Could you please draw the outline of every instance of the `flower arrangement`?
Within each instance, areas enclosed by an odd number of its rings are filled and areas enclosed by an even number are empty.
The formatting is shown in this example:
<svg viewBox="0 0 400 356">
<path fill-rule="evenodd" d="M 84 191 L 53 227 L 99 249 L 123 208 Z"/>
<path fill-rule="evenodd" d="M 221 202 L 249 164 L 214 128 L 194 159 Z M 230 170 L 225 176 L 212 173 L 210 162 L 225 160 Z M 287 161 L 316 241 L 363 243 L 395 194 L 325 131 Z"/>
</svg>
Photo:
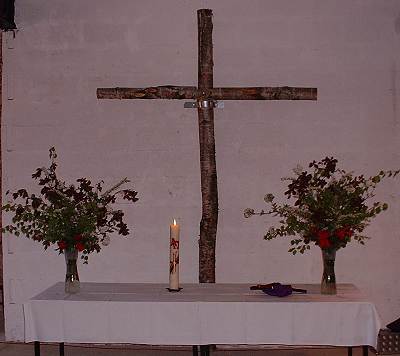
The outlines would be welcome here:
<svg viewBox="0 0 400 356">
<path fill-rule="evenodd" d="M 116 232 L 121 235 L 126 236 L 129 232 L 127 225 L 123 220 L 124 212 L 110 207 L 119 197 L 132 203 L 137 201 L 137 192 L 131 189 L 120 190 L 121 186 L 129 182 L 126 177 L 111 188 L 103 192 L 103 180 L 93 186 L 90 180 L 83 178 L 77 179 L 77 185 L 72 184 L 68 185 L 56 175 L 57 161 L 56 149 L 53 147 L 48 151 L 51 162 L 49 168 L 37 168 L 32 178 L 39 181 L 37 185 L 41 186 L 40 196 L 28 193 L 26 189 L 20 189 L 13 193 L 7 192 L 13 198 L 1 208 L 5 211 L 13 213 L 12 223 L 1 229 L 17 236 L 22 235 L 42 243 L 46 250 L 51 244 L 56 244 L 59 253 L 76 250 L 82 252 L 81 258 L 87 263 L 89 254 L 95 251 L 98 252 L 102 249 L 100 244 L 107 245 L 109 241 L 109 234 Z"/>
<path fill-rule="evenodd" d="M 270 227 L 264 237 L 267 241 L 282 236 L 296 236 L 291 241 L 291 246 L 289 250 L 292 254 L 303 253 L 310 248 L 311 242 L 324 250 L 333 251 L 346 246 L 352 239 L 363 245 L 368 237 L 361 234 L 373 218 L 389 207 L 386 203 L 376 202 L 368 205 L 367 201 L 373 197 L 375 188 L 383 178 L 396 176 L 400 171 L 381 171 L 377 174 L 368 178 L 337 168 L 338 159 L 327 157 L 318 162 L 313 161 L 308 165 L 309 171 L 305 170 L 299 166 L 294 170 L 295 177 L 281 179 L 289 181 L 288 188 L 284 194 L 289 198 L 294 198 L 294 204 L 278 204 L 273 194 L 267 194 L 264 198 L 265 202 L 270 205 L 270 210 L 257 212 L 250 208 L 246 208 L 243 215 L 247 218 L 253 215 L 272 215 L 280 218 L 279 227 Z"/>
</svg>

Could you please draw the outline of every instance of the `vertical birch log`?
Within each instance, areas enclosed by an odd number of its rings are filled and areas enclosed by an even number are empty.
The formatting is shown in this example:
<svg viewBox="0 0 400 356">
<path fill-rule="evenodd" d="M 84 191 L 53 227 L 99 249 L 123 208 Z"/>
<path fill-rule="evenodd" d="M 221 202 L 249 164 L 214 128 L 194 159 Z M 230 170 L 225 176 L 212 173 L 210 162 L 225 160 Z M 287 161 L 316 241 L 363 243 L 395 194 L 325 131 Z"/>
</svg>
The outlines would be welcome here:
<svg viewBox="0 0 400 356">
<path fill-rule="evenodd" d="M 198 110 L 200 157 L 201 179 L 202 209 L 202 218 L 200 224 L 199 255 L 199 283 L 215 283 L 215 255 L 216 239 L 218 216 L 218 201 L 217 178 L 215 151 L 214 122 L 214 113 L 212 107 L 199 107 Z M 207 89 L 213 88 L 213 72 L 212 19 L 212 11 L 208 9 L 202 9 L 197 11 L 198 17 L 198 86 L 199 91 L 204 90 L 204 98 L 197 99 L 198 101 L 207 100 Z"/>
<path fill-rule="evenodd" d="M 1 133 L 3 125 L 2 124 L 2 70 L 3 66 L 2 53 L 2 39 L 3 35 L 1 30 L 0 33 L 0 201 L 2 201 L 2 150 Z M 4 299 L 3 278 L 3 263 L 2 234 L 1 230 L 2 226 L 2 216 L 0 216 L 0 285 L 2 292 L 2 305 L 4 305 Z"/>
</svg>

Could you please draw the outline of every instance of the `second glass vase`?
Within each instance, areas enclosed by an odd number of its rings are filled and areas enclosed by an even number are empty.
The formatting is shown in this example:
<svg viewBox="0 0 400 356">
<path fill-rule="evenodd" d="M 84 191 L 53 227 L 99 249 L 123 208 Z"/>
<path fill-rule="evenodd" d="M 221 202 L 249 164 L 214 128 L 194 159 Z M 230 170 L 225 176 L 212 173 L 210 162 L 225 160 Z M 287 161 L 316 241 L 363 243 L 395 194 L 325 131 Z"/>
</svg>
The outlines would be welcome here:
<svg viewBox="0 0 400 356">
<path fill-rule="evenodd" d="M 337 293 L 336 286 L 335 268 L 335 264 L 336 250 L 328 250 L 322 249 L 323 271 L 322 279 L 321 284 L 321 294 L 334 295 Z"/>
</svg>

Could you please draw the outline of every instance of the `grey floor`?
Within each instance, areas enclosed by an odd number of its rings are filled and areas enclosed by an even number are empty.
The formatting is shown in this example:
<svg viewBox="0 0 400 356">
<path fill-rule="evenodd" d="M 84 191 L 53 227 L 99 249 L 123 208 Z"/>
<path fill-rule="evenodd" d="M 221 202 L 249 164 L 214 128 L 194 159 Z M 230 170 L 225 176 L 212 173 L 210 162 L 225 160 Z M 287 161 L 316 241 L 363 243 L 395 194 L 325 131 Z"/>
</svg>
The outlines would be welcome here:
<svg viewBox="0 0 400 356">
<path fill-rule="evenodd" d="M 96 345 L 98 346 L 84 345 L 67 345 L 65 347 L 65 356 L 138 356 L 192 356 L 192 349 L 188 347 L 178 347 L 144 346 L 138 345 L 120 346 Z M 211 356 L 347 356 L 347 348 L 314 348 L 278 349 L 264 348 L 260 349 L 250 348 L 221 346 L 211 352 Z M 0 311 L 0 356 L 34 356 L 34 349 L 33 344 L 14 343 L 4 342 L 4 321 L 2 313 Z M 50 345 L 46 344 L 41 346 L 41 356 L 58 356 L 59 352 L 58 345 Z M 362 352 L 361 348 L 353 348 L 353 356 L 361 356 Z M 370 351 L 369 356 L 375 355 Z"/>
</svg>

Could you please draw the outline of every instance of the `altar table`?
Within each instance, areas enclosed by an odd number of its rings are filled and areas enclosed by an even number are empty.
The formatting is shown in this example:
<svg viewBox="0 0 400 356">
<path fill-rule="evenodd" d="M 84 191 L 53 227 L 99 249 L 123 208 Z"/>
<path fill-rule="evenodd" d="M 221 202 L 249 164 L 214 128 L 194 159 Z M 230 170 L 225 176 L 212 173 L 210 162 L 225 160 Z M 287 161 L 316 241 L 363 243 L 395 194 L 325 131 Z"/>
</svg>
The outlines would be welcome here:
<svg viewBox="0 0 400 356">
<path fill-rule="evenodd" d="M 339 284 L 337 295 L 320 295 L 319 285 L 295 284 L 294 287 L 306 289 L 308 294 L 294 294 L 283 298 L 268 296 L 261 291 L 249 290 L 250 284 L 183 284 L 181 292 L 170 293 L 164 284 L 82 283 L 80 292 L 76 294 L 64 294 L 64 283 L 60 282 L 34 297 L 24 304 L 25 331 L 25 342 L 35 341 L 64 343 L 119 343 L 165 345 L 255 344 L 308 345 L 353 346 L 368 345 L 376 347 L 377 337 L 380 327 L 380 321 L 374 305 L 365 298 L 356 287 L 350 284 Z"/>
</svg>

